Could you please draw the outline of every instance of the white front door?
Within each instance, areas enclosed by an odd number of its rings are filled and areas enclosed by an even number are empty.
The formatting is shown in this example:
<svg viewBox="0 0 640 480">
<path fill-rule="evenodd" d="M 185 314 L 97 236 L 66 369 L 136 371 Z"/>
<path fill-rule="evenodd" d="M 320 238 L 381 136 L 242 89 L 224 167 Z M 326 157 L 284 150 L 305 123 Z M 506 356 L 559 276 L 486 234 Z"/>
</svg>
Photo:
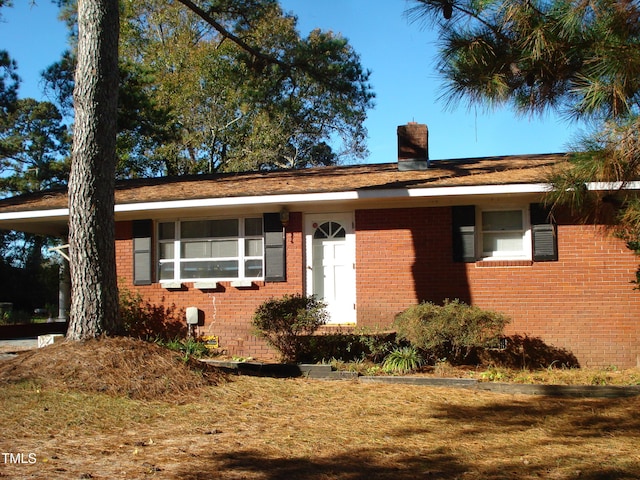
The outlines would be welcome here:
<svg viewBox="0 0 640 480">
<path fill-rule="evenodd" d="M 339 324 L 352 324 L 356 322 L 356 314 L 355 301 L 356 297 L 355 284 L 355 238 L 353 222 L 353 215 L 349 213 L 339 213 L 335 214 L 316 214 L 306 216 L 305 224 L 306 240 L 306 282 L 307 294 L 314 295 L 326 303 L 330 319 L 328 323 Z"/>
</svg>

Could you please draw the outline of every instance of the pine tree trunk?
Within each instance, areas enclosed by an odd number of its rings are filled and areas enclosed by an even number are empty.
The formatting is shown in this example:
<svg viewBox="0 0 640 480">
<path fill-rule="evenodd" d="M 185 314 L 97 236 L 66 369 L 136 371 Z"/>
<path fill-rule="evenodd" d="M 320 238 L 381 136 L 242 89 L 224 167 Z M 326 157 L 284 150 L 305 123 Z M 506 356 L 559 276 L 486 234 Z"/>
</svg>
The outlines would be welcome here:
<svg viewBox="0 0 640 480">
<path fill-rule="evenodd" d="M 118 328 L 118 296 L 115 263 L 114 196 L 116 154 L 115 150 L 118 79 L 118 39 L 119 33 L 118 0 L 78 0 L 78 40 L 74 95 L 75 120 L 71 170 L 69 181 L 69 228 L 71 289 L 70 323 L 67 335 L 70 340 L 81 340 L 96 337 L 104 333 L 114 333 Z"/>
</svg>

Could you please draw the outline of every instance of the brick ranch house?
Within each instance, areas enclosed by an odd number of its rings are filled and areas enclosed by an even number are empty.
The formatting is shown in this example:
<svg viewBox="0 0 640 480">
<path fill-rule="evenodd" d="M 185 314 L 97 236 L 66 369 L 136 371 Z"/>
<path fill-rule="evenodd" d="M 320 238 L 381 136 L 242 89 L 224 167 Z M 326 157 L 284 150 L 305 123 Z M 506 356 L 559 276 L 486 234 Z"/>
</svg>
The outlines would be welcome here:
<svg viewBox="0 0 640 480">
<path fill-rule="evenodd" d="M 640 364 L 640 294 L 631 284 L 640 260 L 621 241 L 607 234 L 601 227 L 578 222 L 565 213 L 550 217 L 541 205 L 550 169 L 563 166 L 565 154 L 531 155 L 428 161 L 426 125 L 411 123 L 398 128 L 398 161 L 393 163 L 315 168 L 306 170 L 242 173 L 123 181 L 117 184 L 115 215 L 118 278 L 127 289 L 138 292 L 152 304 L 199 308 L 205 321 L 198 332 L 218 336 L 220 347 L 231 355 L 273 359 L 274 352 L 251 334 L 250 321 L 257 306 L 268 298 L 289 293 L 315 294 L 328 302 L 331 324 L 375 328 L 388 327 L 398 313 L 417 302 L 456 299 L 507 314 L 512 320 L 506 333 L 540 337 L 545 343 L 572 352 L 582 366 L 634 367 Z M 0 201 L 0 228 L 66 236 L 68 216 L 66 191 L 52 191 Z"/>
</svg>

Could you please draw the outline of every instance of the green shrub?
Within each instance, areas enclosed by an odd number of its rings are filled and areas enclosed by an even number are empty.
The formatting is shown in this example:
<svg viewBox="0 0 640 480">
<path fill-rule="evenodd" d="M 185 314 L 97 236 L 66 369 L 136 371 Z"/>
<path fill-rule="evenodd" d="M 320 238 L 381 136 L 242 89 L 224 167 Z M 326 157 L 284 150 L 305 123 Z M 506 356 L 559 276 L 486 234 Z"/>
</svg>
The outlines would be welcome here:
<svg viewBox="0 0 640 480">
<path fill-rule="evenodd" d="M 305 343 L 303 357 L 298 359 L 307 363 L 316 363 L 334 359 L 346 362 L 364 360 L 379 363 L 396 345 L 394 332 L 376 332 L 369 330 L 358 330 L 354 332 L 333 332 L 320 335 L 310 335 L 300 340 Z"/>
<path fill-rule="evenodd" d="M 446 358 L 453 363 L 464 363 L 468 361 L 472 353 L 481 348 L 497 347 L 505 325 L 509 322 L 508 318 L 497 312 L 483 310 L 477 307 L 468 305 L 456 299 L 452 301 L 446 300 L 442 306 L 431 303 L 423 303 L 410 307 L 396 317 L 395 324 L 398 339 L 407 341 L 414 346 L 428 353 L 433 360 Z"/>
<path fill-rule="evenodd" d="M 312 296 L 296 295 L 286 295 L 281 298 L 271 298 L 259 306 L 254 315 L 252 322 L 255 335 L 265 339 L 267 343 L 279 351 L 283 361 L 290 362 L 297 362 L 302 356 L 305 344 L 304 337 L 310 335 L 317 330 L 320 326 L 325 324 L 328 318 L 326 310 L 326 304 Z"/>
<path fill-rule="evenodd" d="M 168 340 L 186 337 L 187 328 L 184 310 L 177 308 L 174 304 L 166 308 L 162 305 L 153 305 L 145 301 L 138 292 L 132 292 L 122 286 L 119 291 L 119 311 L 122 333 L 124 335 L 145 340 L 153 340 L 157 339 Z"/>
<path fill-rule="evenodd" d="M 395 332 L 382 331 L 384 332 L 369 331 L 368 329 L 363 329 L 360 334 L 360 341 L 364 346 L 366 354 L 364 358 L 373 362 L 378 363 L 383 360 L 386 356 L 398 346 Z"/>
<path fill-rule="evenodd" d="M 424 364 L 424 360 L 418 351 L 415 346 L 406 346 L 404 347 L 398 347 L 386 356 L 382 366 L 383 370 L 388 373 L 395 373 L 404 374 L 418 369 Z"/>
</svg>

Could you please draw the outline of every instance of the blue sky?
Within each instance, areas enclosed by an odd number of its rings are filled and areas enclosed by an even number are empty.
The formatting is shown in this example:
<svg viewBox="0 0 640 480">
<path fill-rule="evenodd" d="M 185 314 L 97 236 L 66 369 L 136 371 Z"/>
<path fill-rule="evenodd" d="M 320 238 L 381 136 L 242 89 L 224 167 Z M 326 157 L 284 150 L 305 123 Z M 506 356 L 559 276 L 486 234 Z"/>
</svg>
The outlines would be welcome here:
<svg viewBox="0 0 640 480">
<path fill-rule="evenodd" d="M 431 159 L 458 158 L 518 154 L 563 152 L 580 127 L 551 115 L 533 118 L 516 116 L 509 108 L 487 111 L 480 107 L 470 109 L 463 104 L 451 111 L 439 97 L 442 91 L 442 80 L 434 70 L 437 38 L 435 34 L 417 24 L 411 24 L 403 13 L 411 3 L 404 0 L 281 0 L 282 9 L 298 16 L 298 26 L 303 36 L 316 27 L 342 34 L 360 55 L 363 67 L 372 71 L 371 83 L 376 94 L 375 107 L 370 111 L 366 124 L 369 134 L 368 144 L 370 153 L 367 163 L 393 162 L 396 158 L 396 127 L 410 121 L 426 123 L 429 129 L 429 150 Z M 14 0 L 14 8 L 3 8 L 0 26 L 0 48 L 6 49 L 18 63 L 18 72 L 23 81 L 19 95 L 41 99 L 40 72 L 59 58 L 66 45 L 66 27 L 57 20 L 57 7 L 49 0 L 38 0 L 31 6 L 32 0 Z"/>
</svg>

